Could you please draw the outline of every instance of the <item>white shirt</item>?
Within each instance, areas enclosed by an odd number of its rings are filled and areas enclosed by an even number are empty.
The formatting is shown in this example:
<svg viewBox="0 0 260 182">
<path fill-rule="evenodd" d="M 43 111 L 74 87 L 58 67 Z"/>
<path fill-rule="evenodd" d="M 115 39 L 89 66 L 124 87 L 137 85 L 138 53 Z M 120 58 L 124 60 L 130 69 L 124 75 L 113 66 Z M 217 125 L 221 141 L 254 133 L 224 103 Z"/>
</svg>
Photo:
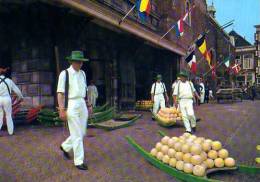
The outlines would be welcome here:
<svg viewBox="0 0 260 182">
<path fill-rule="evenodd" d="M 178 79 L 177 81 L 175 81 L 172 85 L 172 90 L 174 93 L 174 90 L 176 86 L 179 81 Z"/>
<path fill-rule="evenodd" d="M 5 81 L 7 84 L 9 88 L 10 92 L 13 91 L 14 91 L 19 98 L 19 99 L 23 98 L 23 96 L 20 90 L 12 80 L 8 78 L 6 78 Z M 6 96 L 10 96 L 9 95 L 8 89 L 5 83 L 3 81 L 1 84 L 0 82 L 0 95 L 1 97 L 4 96 L 2 97 Z M 6 77 L 2 75 L 1 74 L 0 78 L 3 79 Z M 0 81 L 1 82 L 1 79 Z"/>
<path fill-rule="evenodd" d="M 154 94 L 155 92 L 155 95 L 164 94 L 162 93 L 166 92 L 166 88 L 164 83 L 160 82 L 161 83 L 156 82 L 154 83 L 153 84 L 151 90 L 151 94 Z M 155 86 L 156 83 L 156 88 Z"/>
<path fill-rule="evenodd" d="M 180 100 L 181 99 L 192 99 L 193 97 L 193 93 L 196 91 L 194 87 L 192 82 L 188 81 L 185 82 L 179 81 L 177 85 L 175 87 L 173 94 L 174 96 L 178 96 Z"/>
<path fill-rule="evenodd" d="M 96 99 L 98 96 L 98 91 L 96 86 L 94 85 L 90 85 L 86 88 L 88 88 L 88 95 L 89 97 L 93 95 Z"/>
<path fill-rule="evenodd" d="M 77 71 L 71 66 L 66 70 L 68 70 L 69 76 L 69 93 L 68 98 L 70 99 L 85 98 L 87 90 L 86 76 L 85 75 L 84 71 L 80 70 L 81 71 Z M 64 70 L 60 73 L 58 82 L 57 91 L 59 93 L 64 93 L 65 91 L 65 86 L 66 74 L 65 70 Z"/>
</svg>

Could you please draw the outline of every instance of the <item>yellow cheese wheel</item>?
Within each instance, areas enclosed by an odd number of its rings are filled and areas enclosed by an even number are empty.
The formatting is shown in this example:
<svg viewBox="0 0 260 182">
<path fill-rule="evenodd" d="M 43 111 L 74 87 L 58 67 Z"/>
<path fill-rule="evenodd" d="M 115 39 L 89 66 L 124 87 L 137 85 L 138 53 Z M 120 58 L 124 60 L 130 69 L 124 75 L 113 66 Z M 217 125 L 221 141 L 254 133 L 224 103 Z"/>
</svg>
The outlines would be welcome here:
<svg viewBox="0 0 260 182">
<path fill-rule="evenodd" d="M 202 147 L 203 151 L 207 152 L 211 150 L 211 144 L 208 142 L 204 142 L 202 145 Z"/>
<path fill-rule="evenodd" d="M 202 159 L 200 155 L 195 155 L 191 157 L 191 160 L 190 160 L 193 165 L 198 165 L 202 163 Z"/>
<path fill-rule="evenodd" d="M 178 142 L 174 144 L 174 147 L 175 151 L 180 152 L 182 147 L 182 144 L 179 142 Z"/>
<path fill-rule="evenodd" d="M 169 162 L 169 165 L 173 167 L 176 167 L 177 160 L 175 158 L 171 158 Z"/>
<path fill-rule="evenodd" d="M 214 163 L 217 168 L 221 168 L 224 167 L 224 160 L 222 158 L 218 158 L 214 160 Z"/>
<path fill-rule="evenodd" d="M 177 161 L 176 165 L 176 169 L 177 169 L 181 171 L 183 171 L 184 166 L 184 162 L 182 161 Z"/>
<path fill-rule="evenodd" d="M 170 137 L 166 136 L 162 138 L 161 141 L 162 144 L 167 145 L 168 143 L 168 139 L 169 141 Z"/>
<path fill-rule="evenodd" d="M 154 158 L 157 154 L 157 149 L 155 148 L 153 148 L 150 152 L 153 157 L 154 155 Z"/>
<path fill-rule="evenodd" d="M 161 151 L 164 155 L 168 153 L 169 147 L 167 145 L 163 145 L 161 149 Z"/>
<path fill-rule="evenodd" d="M 229 157 L 230 158 L 226 158 L 224 162 L 225 166 L 230 167 L 234 167 L 235 165 L 235 160 L 234 159 Z"/>
<path fill-rule="evenodd" d="M 187 144 L 183 144 L 182 147 L 181 151 L 184 153 L 189 153 L 190 149 L 190 146 Z"/>
<path fill-rule="evenodd" d="M 160 151 L 162 146 L 163 146 L 162 143 L 158 142 L 156 145 L 157 152 L 158 151 Z"/>
<path fill-rule="evenodd" d="M 191 146 L 190 150 L 191 154 L 196 155 L 200 155 L 200 154 L 202 151 L 202 149 L 200 145 L 196 144 L 195 144 Z"/>
<path fill-rule="evenodd" d="M 181 152 L 176 152 L 175 157 L 177 160 L 183 160 L 183 153 Z"/>
<path fill-rule="evenodd" d="M 211 159 L 216 159 L 218 157 L 218 153 L 214 150 L 210 150 L 208 153 L 208 157 Z"/>
<path fill-rule="evenodd" d="M 218 151 L 218 156 L 223 159 L 227 158 L 229 156 L 229 152 L 225 149 L 222 149 Z"/>
<path fill-rule="evenodd" d="M 162 160 L 163 156 L 164 156 L 162 152 L 158 152 L 156 156 L 158 160 Z"/>
<path fill-rule="evenodd" d="M 197 165 L 193 167 L 193 174 L 196 176 L 205 176 L 206 169 L 202 166 L 201 165 Z"/>
<path fill-rule="evenodd" d="M 168 151 L 168 156 L 171 158 L 175 157 L 176 151 L 174 149 L 170 148 Z"/>
<path fill-rule="evenodd" d="M 184 163 L 183 171 L 186 173 L 191 174 L 193 171 L 193 165 L 189 163 Z"/>
<path fill-rule="evenodd" d="M 183 155 L 183 161 L 186 163 L 190 163 L 191 161 L 191 157 L 193 156 L 189 153 L 187 153 Z"/>
<path fill-rule="evenodd" d="M 173 149 L 175 142 L 171 137 L 168 141 L 168 145 L 171 149 L 172 147 Z"/>
<path fill-rule="evenodd" d="M 170 157 L 168 155 L 164 155 L 162 159 L 163 162 L 167 164 L 169 164 Z"/>
<path fill-rule="evenodd" d="M 222 146 L 221 142 L 217 141 L 213 141 L 212 144 L 212 149 L 218 151 L 216 150 L 220 150 L 222 147 Z"/>
</svg>

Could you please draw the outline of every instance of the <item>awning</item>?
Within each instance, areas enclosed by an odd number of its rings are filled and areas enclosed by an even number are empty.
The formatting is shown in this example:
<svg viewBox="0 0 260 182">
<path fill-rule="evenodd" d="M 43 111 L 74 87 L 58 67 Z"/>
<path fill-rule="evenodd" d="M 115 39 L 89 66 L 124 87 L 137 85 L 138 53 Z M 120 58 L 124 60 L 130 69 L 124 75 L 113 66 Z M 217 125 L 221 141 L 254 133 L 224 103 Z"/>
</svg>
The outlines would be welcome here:
<svg viewBox="0 0 260 182">
<path fill-rule="evenodd" d="M 119 26 L 119 21 L 122 17 L 117 14 L 116 13 L 93 2 L 89 0 L 82 1 L 78 0 L 56 0 L 56 2 L 59 2 L 66 6 L 86 14 L 89 16 L 90 15 L 96 18 L 106 22 L 120 29 L 124 30 L 152 43 L 182 56 L 186 55 L 184 49 L 180 47 L 179 47 L 171 41 L 164 39 L 160 40 L 159 42 L 160 36 L 146 29 L 137 23 L 134 22 L 130 20 L 126 20 L 120 25 Z"/>
</svg>

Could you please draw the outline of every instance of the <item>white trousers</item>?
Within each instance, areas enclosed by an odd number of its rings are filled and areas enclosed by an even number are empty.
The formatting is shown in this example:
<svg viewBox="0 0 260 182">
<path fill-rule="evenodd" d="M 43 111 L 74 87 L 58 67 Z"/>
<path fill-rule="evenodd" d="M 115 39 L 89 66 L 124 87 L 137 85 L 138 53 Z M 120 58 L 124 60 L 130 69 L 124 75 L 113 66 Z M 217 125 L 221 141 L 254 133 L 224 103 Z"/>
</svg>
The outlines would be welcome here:
<svg viewBox="0 0 260 182">
<path fill-rule="evenodd" d="M 96 107 L 96 96 L 93 94 L 91 94 L 88 99 L 89 99 L 90 103 L 92 104 L 93 108 Z"/>
<path fill-rule="evenodd" d="M 73 149 L 74 157 L 74 163 L 75 165 L 79 165 L 83 164 L 84 160 L 84 152 L 83 139 L 86 133 L 87 127 L 88 112 L 85 101 L 82 97 L 82 99 L 69 99 L 67 113 L 68 121 L 68 125 L 70 133 L 70 135 L 62 144 L 62 148 L 67 152 L 68 152 Z"/>
<path fill-rule="evenodd" d="M 200 103 L 204 103 L 205 97 L 205 92 L 201 92 L 200 95 Z"/>
<path fill-rule="evenodd" d="M 165 99 L 163 94 L 158 94 L 160 95 L 155 95 L 154 97 L 153 112 L 153 113 L 157 114 L 159 110 L 159 106 L 161 108 L 165 108 Z"/>
<path fill-rule="evenodd" d="M 10 97 L 8 96 L 3 96 L 5 97 L 0 97 L 0 130 L 1 130 L 3 123 L 3 116 L 5 111 L 6 117 L 6 119 L 8 132 L 11 136 L 13 133 L 14 127 L 12 117 L 12 102 Z"/>
<path fill-rule="evenodd" d="M 196 118 L 194 113 L 193 104 L 193 100 L 191 99 L 180 99 L 179 104 L 180 109 L 182 114 L 182 117 L 186 131 L 192 132 L 191 131 L 191 127 L 196 127 Z"/>
</svg>

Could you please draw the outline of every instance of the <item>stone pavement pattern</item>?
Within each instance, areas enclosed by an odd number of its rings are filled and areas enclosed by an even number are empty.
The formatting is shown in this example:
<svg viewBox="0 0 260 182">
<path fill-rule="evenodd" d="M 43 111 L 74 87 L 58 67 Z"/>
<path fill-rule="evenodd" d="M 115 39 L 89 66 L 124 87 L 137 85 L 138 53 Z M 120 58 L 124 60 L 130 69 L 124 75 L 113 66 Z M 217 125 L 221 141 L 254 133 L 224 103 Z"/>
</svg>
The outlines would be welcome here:
<svg viewBox="0 0 260 182">
<path fill-rule="evenodd" d="M 40 181 L 47 182 L 73 181 L 100 182 L 158 182 L 177 181 L 177 180 L 154 167 L 144 160 L 126 141 L 124 136 L 129 135 L 136 139 L 146 150 L 150 150 L 160 138 L 156 131 L 161 130 L 167 133 L 171 136 L 180 136 L 184 131 L 183 126 L 178 126 L 168 129 L 162 128 L 152 121 L 150 113 L 144 113 L 144 116 L 133 126 L 109 132 L 92 128 L 88 130 L 88 135 L 94 135 L 94 137 L 86 137 L 85 144 L 85 156 L 88 162 L 89 168 L 87 172 L 77 170 L 73 165 L 73 161 L 68 161 L 64 160 L 59 149 L 60 144 L 69 133 L 62 128 L 47 128 L 40 126 L 25 126 L 16 128 L 16 135 L 11 137 L 5 136 L 0 137 L 0 182 L 36 182 Z M 256 145 L 260 143 L 260 114 L 259 110 L 260 106 L 260 101 L 253 102 L 249 101 L 245 101 L 241 103 L 229 104 L 213 104 L 203 105 L 196 109 L 196 115 L 202 119 L 198 124 L 197 136 L 207 137 L 221 141 L 235 159 L 240 163 L 254 165 L 254 158 L 260 155 L 256 150 Z M 231 182 L 252 182 L 260 181 L 260 175 L 254 176 L 249 176 L 235 172 L 213 174 L 211 178 Z"/>
</svg>

